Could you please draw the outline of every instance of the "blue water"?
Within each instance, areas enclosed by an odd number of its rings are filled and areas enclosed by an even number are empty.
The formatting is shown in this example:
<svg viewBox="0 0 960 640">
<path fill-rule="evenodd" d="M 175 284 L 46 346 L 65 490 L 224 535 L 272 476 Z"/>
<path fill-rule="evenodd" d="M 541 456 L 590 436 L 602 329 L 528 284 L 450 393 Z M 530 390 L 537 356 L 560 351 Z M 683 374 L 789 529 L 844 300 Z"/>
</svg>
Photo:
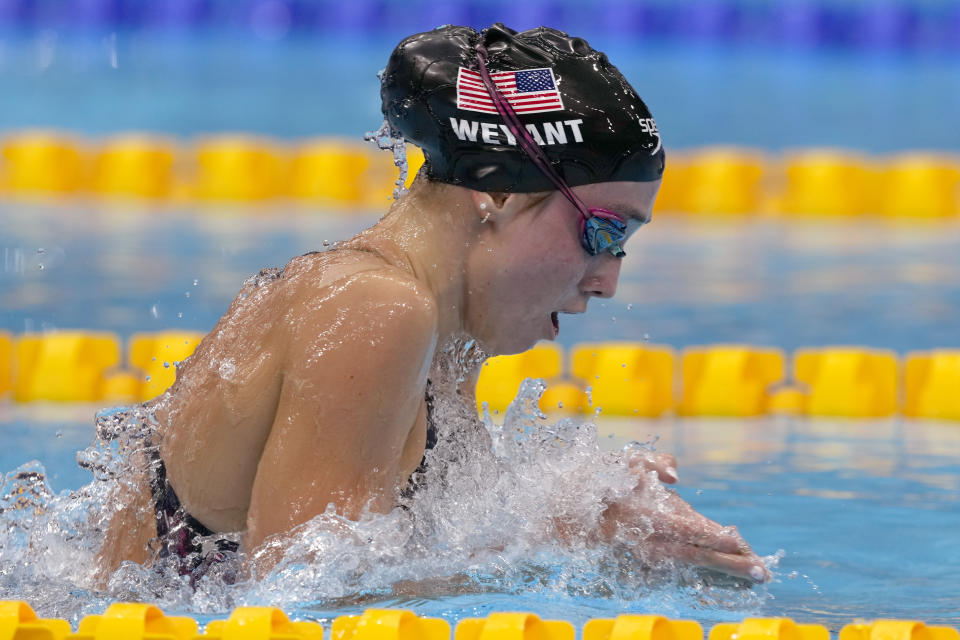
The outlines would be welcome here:
<svg viewBox="0 0 960 640">
<path fill-rule="evenodd" d="M 215 131 L 248 131 L 288 138 L 333 134 L 360 139 L 364 132 L 377 129 L 382 119 L 375 71 L 383 68 L 396 41 L 391 38 L 340 38 L 330 35 L 296 36 L 272 44 L 225 32 L 179 37 L 133 32 L 81 37 L 49 30 L 23 35 L 0 35 L 0 130 L 37 126 L 54 127 L 95 135 L 133 129 L 189 136 Z M 610 56 L 648 104 L 658 122 L 667 149 L 714 144 L 738 144 L 776 150 L 788 147 L 828 145 L 880 152 L 919 148 L 960 150 L 960 60 L 956 56 L 918 53 L 899 55 L 821 51 L 794 52 L 763 47 L 725 47 L 610 37 L 598 33 L 590 42 Z"/>
<path fill-rule="evenodd" d="M 445 592 L 382 601 L 453 619 L 500 610 L 528 610 L 577 622 L 630 609 L 714 622 L 754 615 L 787 615 L 836 628 L 859 617 L 902 617 L 958 626 L 960 594 L 960 426 L 948 424 L 890 421 L 831 422 L 784 419 L 638 422 L 603 420 L 599 427 L 609 448 L 659 435 L 658 447 L 678 453 L 682 495 L 711 518 L 737 524 L 762 555 L 785 550 L 774 583 L 754 597 L 728 589 L 692 596 L 673 587 L 638 594 L 629 603 L 537 588 L 535 575 L 529 587 L 464 594 Z M 873 219 L 827 223 L 762 221 L 715 223 L 662 216 L 632 239 L 616 299 L 592 302 L 590 314 L 561 320 L 561 345 L 597 339 L 647 340 L 675 346 L 739 341 L 782 348 L 843 343 L 907 350 L 960 345 L 960 224 L 906 224 Z M 375 73 L 384 63 L 394 42 L 292 38 L 270 45 L 225 35 L 179 39 L 137 34 L 75 39 L 48 31 L 26 36 L 0 35 L 0 130 L 49 125 L 94 135 L 129 129 L 157 130 L 183 136 L 222 130 L 243 130 L 290 138 L 319 134 L 358 137 L 380 123 Z M 379 212 L 336 215 L 278 205 L 256 212 L 231 209 L 124 210 L 86 202 L 63 207 L 0 203 L 0 328 L 16 333 L 57 328 L 85 328 L 130 333 L 173 328 L 207 331 L 249 274 L 353 233 L 375 221 Z M 825 144 L 881 152 L 910 148 L 960 149 L 960 62 L 935 55 L 886 56 L 694 47 L 595 39 L 646 98 L 670 148 L 730 142 L 771 149 Z M 33 458 L 43 461 L 54 490 L 78 488 L 90 478 L 74 464 L 74 453 L 92 440 L 94 407 L 18 406 L 0 399 L 0 470 L 8 471 Z M 305 602 L 291 613 L 324 619 L 370 606 L 367 602 Z"/>
<path fill-rule="evenodd" d="M 419 615 L 442 616 L 452 621 L 504 610 L 525 610 L 579 624 L 592 617 L 610 617 L 626 612 L 648 612 L 698 620 L 705 625 L 752 616 L 789 616 L 801 622 L 824 624 L 834 631 L 858 618 L 900 618 L 925 620 L 929 624 L 960 625 L 960 555 L 960 428 L 956 424 L 903 421 L 839 421 L 788 419 L 630 421 L 605 418 L 599 424 L 603 448 L 616 449 L 631 440 L 648 440 L 659 435 L 658 449 L 675 452 L 679 461 L 679 493 L 705 515 L 724 523 L 735 523 L 760 554 L 783 552 L 774 582 L 752 596 L 729 589 L 708 590 L 695 598 L 670 586 L 638 593 L 629 602 L 555 591 L 534 578 L 529 585 L 499 591 L 495 585 L 465 593 L 450 588 L 357 601 L 305 602 L 287 613 L 327 621 L 338 615 L 355 614 L 370 606 L 400 606 L 414 609 Z M 75 407 L 52 414 L 49 408 L 24 407 L 0 410 L 0 428 L 8 445 L 0 449 L 0 468 L 8 470 L 37 456 L 44 461 L 54 490 L 77 488 L 90 479 L 72 463 L 73 452 L 91 441 L 93 408 Z M 201 612 L 200 620 L 216 619 L 216 612 Z"/>
<path fill-rule="evenodd" d="M 658 41 L 760 43 L 773 47 L 825 47 L 896 51 L 902 49 L 955 50 L 960 17 L 956 0 L 900 0 L 866 3 L 851 3 L 840 0 L 793 0 L 781 3 L 768 3 L 755 0 L 639 0 L 635 2 L 601 0 L 585 3 L 574 0 L 528 0 L 520 4 L 503 0 L 461 0 L 455 3 L 432 0 L 353 0 L 350 4 L 333 0 L 180 0 L 164 3 L 151 3 L 140 0 L 115 0 L 108 2 L 63 2 L 36 0 L 29 2 L 8 2 L 0 13 L 0 29 L 64 29 L 87 34 L 127 28 L 181 34 L 207 29 L 228 30 L 257 40 L 276 41 L 303 32 L 322 37 L 333 34 L 374 35 L 391 40 L 444 23 L 465 24 L 479 29 L 499 20 L 519 31 L 545 24 L 587 36 L 619 34 Z"/>
<path fill-rule="evenodd" d="M 841 222 L 735 221 L 713 224 L 695 219 L 663 215 L 642 230 L 630 242 L 614 300 L 593 300 L 586 316 L 562 316 L 559 342 L 566 346 L 594 339 L 648 341 L 681 347 L 692 344 L 740 342 L 784 348 L 833 344 L 855 344 L 901 351 L 960 346 L 960 224 L 919 224 L 869 219 Z M 58 208 L 0 203 L 3 231 L 0 240 L 0 328 L 16 333 L 58 328 L 91 328 L 114 331 L 124 338 L 135 332 L 174 329 L 209 331 L 246 278 L 266 266 L 282 266 L 292 256 L 323 248 L 323 242 L 343 239 L 376 221 L 376 214 L 332 215 L 277 206 L 258 213 L 228 210 L 112 211 L 96 204 Z"/>
<path fill-rule="evenodd" d="M 533 575 L 529 584 L 452 590 L 418 588 L 415 595 L 382 595 L 335 601 L 306 599 L 286 608 L 294 615 L 325 620 L 376 605 L 401 606 L 453 620 L 500 610 L 530 610 L 546 617 L 583 621 L 633 610 L 697 619 L 706 625 L 756 615 L 785 615 L 837 629 L 857 618 L 902 617 L 958 626 L 960 586 L 960 424 L 899 421 L 836 421 L 785 419 L 628 421 L 605 418 L 599 424 L 602 447 L 616 449 L 631 440 L 649 441 L 659 436 L 658 449 L 675 452 L 680 462 L 680 494 L 712 519 L 737 525 L 761 555 L 783 551 L 775 583 L 750 593 L 718 588 L 695 594 L 671 586 L 640 592 L 626 601 L 554 589 L 549 576 Z M 877 219 L 828 223 L 773 221 L 707 223 L 690 218 L 662 216 L 631 239 L 616 298 L 592 303 L 588 315 L 561 319 L 561 345 L 596 339 L 646 340 L 678 346 L 733 341 L 792 348 L 807 345 L 849 343 L 899 350 L 960 346 L 960 224 L 895 224 Z M 136 331 L 176 328 L 207 331 L 221 314 L 243 280 L 258 269 L 347 236 L 376 220 L 376 214 L 336 215 L 280 208 L 257 212 L 213 210 L 116 212 L 93 205 L 62 207 L 6 204 L 1 208 L 5 233 L 0 242 L 0 327 L 14 332 L 75 327 L 112 330 L 124 337 Z M 0 400 L 0 470 L 9 471 L 34 458 L 43 462 L 54 491 L 79 488 L 91 478 L 76 466 L 75 453 L 93 439 L 93 406 L 20 405 Z M 187 607 L 181 611 L 209 621 L 218 614 Z"/>
</svg>

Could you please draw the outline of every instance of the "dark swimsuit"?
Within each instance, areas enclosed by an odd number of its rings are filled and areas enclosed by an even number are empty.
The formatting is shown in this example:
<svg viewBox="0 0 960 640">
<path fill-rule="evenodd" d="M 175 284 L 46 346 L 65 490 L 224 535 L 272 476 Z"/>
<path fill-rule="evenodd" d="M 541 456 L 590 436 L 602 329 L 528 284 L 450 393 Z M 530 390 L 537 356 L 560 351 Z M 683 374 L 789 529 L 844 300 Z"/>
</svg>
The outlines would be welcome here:
<svg viewBox="0 0 960 640">
<path fill-rule="evenodd" d="M 154 471 L 150 484 L 156 518 L 157 534 L 162 546 L 159 552 L 161 558 L 171 557 L 180 559 L 179 574 L 199 577 L 210 565 L 224 561 L 224 552 L 236 552 L 240 546 L 235 540 L 217 539 L 211 544 L 204 545 L 201 540 L 217 534 L 197 520 L 186 511 L 168 480 L 164 463 L 159 453 L 159 447 L 152 447 L 147 451 Z M 436 447 L 438 436 L 432 417 L 434 400 L 429 379 L 426 386 L 425 399 L 427 410 L 427 429 L 425 450 Z M 425 455 L 418 468 L 411 476 L 407 485 L 401 492 L 403 498 L 410 499 L 422 484 L 421 478 L 426 466 Z"/>
<path fill-rule="evenodd" d="M 162 545 L 159 554 L 161 558 L 173 557 L 180 560 L 178 567 L 179 574 L 194 576 L 204 572 L 210 565 L 225 560 L 224 552 L 236 552 L 239 547 L 237 542 L 224 539 L 217 539 L 211 544 L 204 545 L 201 539 L 217 534 L 187 513 L 166 476 L 166 469 L 157 447 L 150 450 L 151 464 L 155 472 L 150 484 L 156 519 L 157 535 Z"/>
<path fill-rule="evenodd" d="M 417 469 L 413 472 L 408 480 L 407 485 L 400 492 L 401 497 L 407 500 L 412 498 L 418 489 L 422 488 L 423 484 L 423 475 L 426 470 L 426 451 L 433 449 L 436 445 L 438 441 L 438 435 L 436 426 L 433 420 L 434 402 L 431 386 L 431 382 L 428 378 L 426 385 L 425 396 L 425 400 L 427 412 L 427 429 L 425 447 L 425 453 Z M 406 505 L 400 505 L 406 509 Z"/>
</svg>

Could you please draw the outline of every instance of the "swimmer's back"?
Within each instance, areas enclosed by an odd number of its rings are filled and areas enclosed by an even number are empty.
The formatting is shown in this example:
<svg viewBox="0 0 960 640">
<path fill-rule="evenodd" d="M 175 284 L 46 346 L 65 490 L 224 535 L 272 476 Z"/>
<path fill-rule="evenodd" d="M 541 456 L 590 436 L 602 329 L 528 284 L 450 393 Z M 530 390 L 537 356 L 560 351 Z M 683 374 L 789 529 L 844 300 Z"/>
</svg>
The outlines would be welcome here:
<svg viewBox="0 0 960 640">
<path fill-rule="evenodd" d="M 408 274 L 366 251 L 340 250 L 295 257 L 282 272 L 265 271 L 248 281 L 223 317 L 177 373 L 177 382 L 157 412 L 162 438 L 161 453 L 174 489 L 189 513 L 213 531 L 253 530 L 253 543 L 311 518 L 333 500 L 341 511 L 355 513 L 373 495 L 381 502 L 389 500 L 397 478 L 409 476 L 421 459 L 427 430 L 423 391 L 436 337 L 436 312 L 431 294 Z M 309 497 L 292 506 L 288 496 L 315 496 L 316 504 Z"/>
</svg>

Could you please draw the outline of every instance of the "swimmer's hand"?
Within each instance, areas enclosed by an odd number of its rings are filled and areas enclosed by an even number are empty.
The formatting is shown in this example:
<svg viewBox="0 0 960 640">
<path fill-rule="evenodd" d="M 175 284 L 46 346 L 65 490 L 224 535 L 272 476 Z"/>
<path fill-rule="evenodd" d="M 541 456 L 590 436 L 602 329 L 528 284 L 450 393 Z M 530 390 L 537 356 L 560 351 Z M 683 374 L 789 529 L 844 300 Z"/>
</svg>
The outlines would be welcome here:
<svg viewBox="0 0 960 640">
<path fill-rule="evenodd" d="M 641 548 L 640 555 L 654 563 L 673 559 L 681 563 L 710 569 L 758 583 L 769 581 L 772 576 L 763 563 L 737 531 L 735 527 L 724 527 L 698 513 L 685 501 L 673 492 L 666 492 L 661 488 L 656 492 L 649 491 L 650 471 L 654 471 L 661 482 L 673 484 L 677 481 L 676 460 L 671 454 L 653 454 L 637 452 L 628 459 L 629 467 L 638 475 L 640 482 L 632 494 L 617 502 L 609 505 L 604 514 L 603 531 L 608 538 L 630 539 Z"/>
<path fill-rule="evenodd" d="M 677 470 L 677 463 L 674 454 L 666 453 L 655 454 L 651 452 L 643 451 L 637 451 L 627 455 L 627 461 L 629 466 L 632 471 L 642 473 L 646 471 L 655 471 L 660 481 L 668 484 L 672 484 L 676 483 L 678 479 Z"/>
</svg>

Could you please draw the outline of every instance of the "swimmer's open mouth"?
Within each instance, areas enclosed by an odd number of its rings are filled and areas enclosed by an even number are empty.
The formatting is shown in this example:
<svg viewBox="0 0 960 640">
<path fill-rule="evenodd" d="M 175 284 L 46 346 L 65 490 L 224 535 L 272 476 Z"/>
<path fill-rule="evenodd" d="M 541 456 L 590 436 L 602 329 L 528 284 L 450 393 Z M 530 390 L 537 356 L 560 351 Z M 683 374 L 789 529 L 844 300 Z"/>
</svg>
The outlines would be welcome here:
<svg viewBox="0 0 960 640">
<path fill-rule="evenodd" d="M 554 328 L 555 338 L 559 333 L 559 317 L 558 319 L 559 313 L 555 311 L 551 313 L 551 320 Z"/>
</svg>

